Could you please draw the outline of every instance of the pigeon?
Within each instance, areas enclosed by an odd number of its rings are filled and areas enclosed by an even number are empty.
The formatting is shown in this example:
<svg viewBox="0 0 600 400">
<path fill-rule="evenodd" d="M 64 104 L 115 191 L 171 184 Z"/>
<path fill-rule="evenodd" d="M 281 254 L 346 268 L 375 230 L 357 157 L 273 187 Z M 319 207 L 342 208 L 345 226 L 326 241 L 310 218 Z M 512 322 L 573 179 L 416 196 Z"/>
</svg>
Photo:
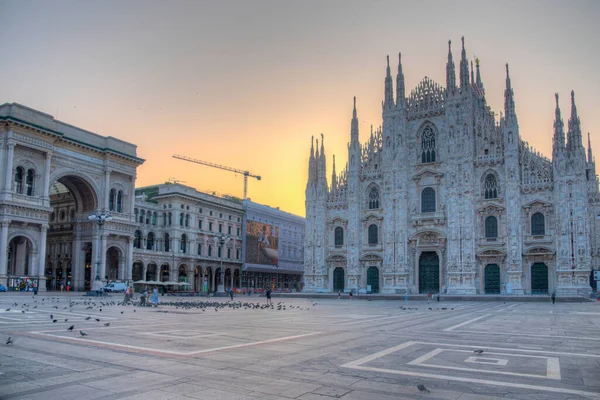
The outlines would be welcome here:
<svg viewBox="0 0 600 400">
<path fill-rule="evenodd" d="M 8 345 L 9 345 L 13 344 L 12 338 L 10 337 L 9 336 L 5 344 Z"/>
<path fill-rule="evenodd" d="M 50 316 L 50 319 L 54 319 L 54 317 L 52 313 Z"/>
<path fill-rule="evenodd" d="M 10 308 L 9 308 L 4 311 L 8 312 L 12 309 Z"/>
<path fill-rule="evenodd" d="M 67 329 L 68 331 L 72 331 L 74 329 L 74 325 L 72 325 L 68 328 Z"/>
<path fill-rule="evenodd" d="M 485 350 L 477 349 L 479 350 L 475 350 L 474 353 L 478 354 L 482 354 L 484 351 Z"/>
<path fill-rule="evenodd" d="M 90 320 L 91 318 L 91 316 L 87 316 L 89 317 L 85 318 L 85 320 Z"/>
<path fill-rule="evenodd" d="M 68 322 L 68 319 L 65 319 L 64 322 Z"/>
<path fill-rule="evenodd" d="M 57 319 L 53 319 L 53 321 L 51 322 L 56 323 L 57 321 Z"/>
<path fill-rule="evenodd" d="M 428 393 L 429 395 L 430 391 L 430 390 L 426 388 L 423 384 L 418 384 L 417 387 L 419 391 L 423 393 Z"/>
<path fill-rule="evenodd" d="M 95 320 L 98 322 L 100 322 L 100 319 L 96 318 Z"/>
<path fill-rule="evenodd" d="M 121 311 L 121 314 L 125 313 L 123 312 L 125 311 Z"/>
<path fill-rule="evenodd" d="M 83 337 L 88 335 L 88 334 L 80 330 L 80 335 Z"/>
<path fill-rule="evenodd" d="M 110 324 L 110 322 L 106 323 L 103 325 L 108 327 Z"/>
</svg>

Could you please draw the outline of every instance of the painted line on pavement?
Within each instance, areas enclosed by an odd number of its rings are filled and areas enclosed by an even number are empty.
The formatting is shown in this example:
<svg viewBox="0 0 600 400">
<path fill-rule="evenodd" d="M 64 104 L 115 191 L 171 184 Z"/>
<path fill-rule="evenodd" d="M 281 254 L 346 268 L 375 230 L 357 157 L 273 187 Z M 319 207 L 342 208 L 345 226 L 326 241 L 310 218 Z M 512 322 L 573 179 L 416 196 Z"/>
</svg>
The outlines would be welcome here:
<svg viewBox="0 0 600 400">
<path fill-rule="evenodd" d="M 487 314 L 482 316 L 481 316 L 464 322 L 453 326 L 448 328 L 445 328 L 444 331 L 452 331 L 457 328 L 459 328 L 468 324 L 482 319 L 487 317 L 491 316 L 491 314 Z"/>
</svg>

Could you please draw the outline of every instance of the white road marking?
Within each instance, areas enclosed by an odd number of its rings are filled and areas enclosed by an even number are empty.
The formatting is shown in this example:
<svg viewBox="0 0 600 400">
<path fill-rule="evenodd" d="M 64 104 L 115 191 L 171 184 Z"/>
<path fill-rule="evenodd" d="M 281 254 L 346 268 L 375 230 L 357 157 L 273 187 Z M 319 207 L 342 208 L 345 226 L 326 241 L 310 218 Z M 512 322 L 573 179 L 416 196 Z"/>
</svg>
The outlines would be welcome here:
<svg viewBox="0 0 600 400">
<path fill-rule="evenodd" d="M 550 351 L 510 348 L 493 347 L 483 346 L 464 345 L 458 344 L 441 343 L 423 342 L 418 341 L 414 343 L 438 346 L 453 347 L 471 348 L 478 349 L 487 349 L 505 351 L 524 352 L 546 354 L 559 355 L 574 356 L 585 357 L 600 358 L 600 355 L 586 354 L 575 353 L 559 352 Z"/>
<path fill-rule="evenodd" d="M 481 316 L 464 322 L 453 326 L 448 328 L 445 328 L 444 331 L 452 331 L 457 328 L 459 328 L 468 324 L 482 319 L 490 316 L 492 314 L 488 314 Z"/>
<path fill-rule="evenodd" d="M 509 360 L 505 359 L 493 358 L 488 357 L 470 356 L 464 362 L 468 363 L 485 364 L 501 366 L 505 366 L 507 365 Z"/>
<path fill-rule="evenodd" d="M 467 333 L 476 334 L 499 335 L 517 336 L 536 337 L 544 338 L 561 339 L 568 339 L 589 340 L 600 341 L 600 337 L 580 337 L 557 335 L 551 335 L 533 334 L 517 333 L 497 332 L 479 331 L 463 330 L 458 331 L 454 331 L 454 333 Z"/>
</svg>

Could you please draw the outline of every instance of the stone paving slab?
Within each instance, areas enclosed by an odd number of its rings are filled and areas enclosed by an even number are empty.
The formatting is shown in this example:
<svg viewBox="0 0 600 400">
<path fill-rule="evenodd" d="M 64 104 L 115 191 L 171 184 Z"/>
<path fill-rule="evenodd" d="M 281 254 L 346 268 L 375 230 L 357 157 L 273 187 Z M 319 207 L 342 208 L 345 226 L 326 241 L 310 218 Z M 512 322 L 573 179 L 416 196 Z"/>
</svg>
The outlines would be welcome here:
<svg viewBox="0 0 600 400">
<path fill-rule="evenodd" d="M 87 399 L 335 399 L 428 399 L 471 400 L 489 398 L 518 399 L 600 399 L 600 305 L 596 303 L 493 302 L 433 302 L 396 300 L 371 302 L 328 299 L 293 298 L 275 299 L 286 303 L 286 309 L 246 309 L 227 306 L 226 298 L 210 299 L 219 302 L 218 312 L 210 308 L 160 306 L 156 308 L 137 308 L 126 306 L 101 305 L 99 300 L 68 296 L 39 295 L 35 297 L 4 294 L 0 296 L 0 311 L 13 306 L 18 312 L 0 312 L 0 335 L 14 337 L 14 346 L 0 346 L 0 382 L 2 398 Z M 425 384 L 431 393 L 420 393 L 416 384 Z M 203 299 L 184 298 L 184 302 L 207 301 Z M 253 303 L 265 304 L 263 298 L 252 298 Z M 35 312 L 20 313 L 20 309 L 34 308 Z M 70 324 L 75 324 L 74 332 L 65 331 Z M 483 354 L 472 353 L 477 348 L 484 349 Z M 84 330 L 89 336 L 81 337 L 78 330 Z M 50 315 L 61 318 L 54 324 Z"/>
</svg>

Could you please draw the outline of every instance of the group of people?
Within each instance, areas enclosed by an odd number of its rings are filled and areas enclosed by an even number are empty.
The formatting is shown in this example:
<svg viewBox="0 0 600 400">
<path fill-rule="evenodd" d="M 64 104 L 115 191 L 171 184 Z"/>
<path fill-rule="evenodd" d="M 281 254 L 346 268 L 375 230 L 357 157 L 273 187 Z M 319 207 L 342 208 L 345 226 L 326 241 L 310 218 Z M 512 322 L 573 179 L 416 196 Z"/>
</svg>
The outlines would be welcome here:
<svg viewBox="0 0 600 400">
<path fill-rule="evenodd" d="M 151 305 L 158 305 L 158 288 L 155 286 L 152 290 L 152 295 L 150 301 Z M 146 306 L 147 304 L 148 290 L 144 291 L 140 297 L 140 306 Z"/>
</svg>

